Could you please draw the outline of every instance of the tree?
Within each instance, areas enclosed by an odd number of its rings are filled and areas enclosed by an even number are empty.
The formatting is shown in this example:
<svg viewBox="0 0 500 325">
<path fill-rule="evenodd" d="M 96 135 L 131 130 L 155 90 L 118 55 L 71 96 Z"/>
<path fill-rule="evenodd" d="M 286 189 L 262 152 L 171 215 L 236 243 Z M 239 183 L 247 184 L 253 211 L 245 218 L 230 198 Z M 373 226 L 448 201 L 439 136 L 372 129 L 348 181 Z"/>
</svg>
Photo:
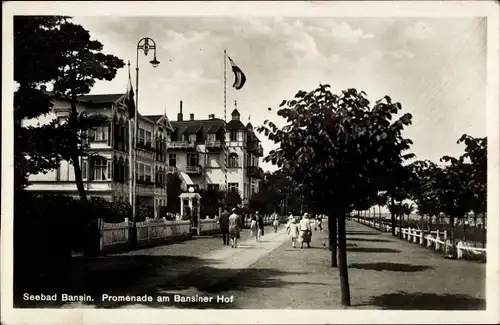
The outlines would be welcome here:
<svg viewBox="0 0 500 325">
<path fill-rule="evenodd" d="M 242 204 L 242 199 L 240 193 L 237 191 L 229 191 L 225 193 L 223 201 L 223 202 L 225 206 L 233 207 L 237 207 Z"/>
<path fill-rule="evenodd" d="M 178 174 L 167 174 L 167 200 L 168 198 L 167 207 L 167 211 L 171 213 L 180 213 L 180 201 L 179 197 L 182 193 L 182 181 Z"/>
<path fill-rule="evenodd" d="M 65 139 L 63 128 L 58 125 L 57 121 L 41 126 L 32 126 L 28 127 L 22 126 L 22 120 L 35 118 L 49 113 L 52 107 L 51 96 L 37 88 L 42 84 L 56 80 L 58 73 L 57 63 L 52 58 L 52 48 L 58 46 L 53 36 L 57 31 L 57 26 L 68 18 L 61 16 L 14 16 L 14 79 L 18 84 L 18 88 L 14 94 L 14 184 L 16 191 L 24 189 L 28 184 L 28 176 L 32 174 L 43 173 L 59 166 L 61 159 L 60 148 Z"/>
<path fill-rule="evenodd" d="M 382 222 L 381 207 L 387 204 L 387 197 L 385 192 L 379 192 L 375 198 L 374 199 L 374 204 L 378 206 L 379 208 L 379 219 L 380 229 L 382 232 L 384 223 Z"/>
<path fill-rule="evenodd" d="M 329 85 L 321 85 L 311 92 L 299 91 L 292 100 L 285 100 L 281 103 L 278 115 L 286 119 L 286 125 L 280 129 L 273 122 L 267 121 L 257 130 L 279 145 L 278 149 L 271 151 L 265 159 L 276 165 L 297 184 L 306 202 L 313 197 L 319 209 L 329 215 L 329 228 L 332 220 L 338 220 L 338 252 L 340 281 L 343 305 L 350 306 L 350 294 L 347 267 L 345 217 L 360 203 L 373 201 L 378 192 L 385 189 L 383 180 L 389 176 L 388 171 L 399 165 L 409 156 L 402 153 L 409 148 L 411 141 L 402 137 L 403 127 L 411 123 L 411 114 L 405 114 L 391 123 L 392 116 L 401 110 L 400 103 L 392 103 L 391 98 L 387 96 L 380 100 L 371 108 L 365 93 L 353 89 L 343 90 L 341 95 L 332 95 Z M 331 235 L 334 228 L 330 228 L 330 241 L 337 242 Z"/>
<path fill-rule="evenodd" d="M 443 212 L 449 217 L 450 229 L 450 240 L 452 244 L 451 256 L 455 258 L 455 220 L 464 216 L 470 209 L 470 199 L 473 189 L 469 186 L 470 176 L 473 172 L 472 165 L 450 156 L 445 156 L 440 159 L 449 164 L 443 168 L 443 172 L 438 175 L 437 183 L 438 187 L 438 194 Z"/>
<path fill-rule="evenodd" d="M 206 215 L 215 216 L 218 212 L 218 208 L 222 206 L 223 192 L 215 189 L 202 189 L 198 192 L 201 197 L 201 203 L 200 201 L 201 206 L 200 208 L 201 218 L 205 218 Z"/>
<path fill-rule="evenodd" d="M 410 196 L 415 203 L 422 220 L 422 224 L 425 216 L 429 216 L 429 228 L 431 230 L 432 218 L 439 215 L 441 211 L 439 201 L 437 180 L 441 171 L 441 169 L 433 162 L 427 160 L 425 161 L 416 161 L 409 165 L 412 175 Z"/>
<path fill-rule="evenodd" d="M 477 138 L 464 134 L 459 138 L 458 143 L 465 143 L 465 153 L 459 158 L 463 161 L 469 161 L 472 165 L 472 172 L 470 175 L 470 186 L 472 190 L 469 204 L 471 209 L 474 213 L 474 218 L 476 218 L 478 214 L 481 214 L 483 218 L 483 226 L 485 223 L 484 216 L 486 212 L 487 175 L 487 137 Z"/>
<path fill-rule="evenodd" d="M 102 53 L 103 46 L 99 41 L 91 40 L 89 32 L 81 26 L 65 21 L 59 25 L 54 37 L 57 46 L 52 50 L 53 56 L 58 68 L 58 75 L 54 84 L 54 94 L 69 100 L 71 109 L 67 123 L 68 137 L 68 159 L 74 167 L 75 179 L 80 199 L 86 202 L 87 198 L 83 183 L 79 158 L 86 148 L 81 139 L 83 125 L 89 128 L 106 123 L 101 119 L 89 118 L 86 114 L 78 112 L 77 105 L 79 96 L 88 94 L 94 85 L 96 80 L 106 80 L 110 81 L 114 79 L 118 70 L 124 66 L 124 62 L 116 56 Z"/>
</svg>

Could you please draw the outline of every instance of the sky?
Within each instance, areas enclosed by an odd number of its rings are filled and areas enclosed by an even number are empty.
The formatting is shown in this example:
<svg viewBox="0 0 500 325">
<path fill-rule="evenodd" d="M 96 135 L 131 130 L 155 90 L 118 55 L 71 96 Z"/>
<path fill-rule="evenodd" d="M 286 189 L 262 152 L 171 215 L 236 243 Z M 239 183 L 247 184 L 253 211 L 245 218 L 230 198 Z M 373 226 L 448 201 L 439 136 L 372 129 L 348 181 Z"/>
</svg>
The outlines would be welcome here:
<svg viewBox="0 0 500 325">
<path fill-rule="evenodd" d="M 116 55 L 126 62 L 130 59 L 132 79 L 135 84 L 136 44 L 143 37 L 150 37 L 156 42 L 159 65 L 156 69 L 148 63 L 153 57 L 151 51 L 147 57 L 141 52 L 139 58 L 139 111 L 145 115 L 166 113 L 171 120 L 175 120 L 182 100 L 184 117 L 194 112 L 196 118 L 205 119 L 211 114 L 224 118 L 224 49 L 245 74 L 248 80 L 241 90 L 231 88 L 234 78 L 227 61 L 227 116 L 228 120 L 236 99 L 243 123 L 250 121 L 256 127 L 268 119 L 282 126 L 283 120 L 276 115 L 278 105 L 285 99 L 292 99 L 299 90 L 313 91 L 320 83 L 329 84 L 334 94 L 348 88 L 364 89 L 371 103 L 385 95 L 402 104 L 403 111 L 413 114 L 413 124 L 405 130 L 404 136 L 411 138 L 414 143 L 411 150 L 420 159 L 438 160 L 443 155 L 461 155 L 464 147 L 455 142 L 464 133 L 476 136 L 486 136 L 486 22 L 480 18 L 470 17 L 435 18 L 431 17 L 276 17 L 240 16 L 225 17 L 161 16 L 127 17 L 123 16 L 91 17 L 76 16 L 72 20 L 88 29 L 92 37 L 104 45 L 103 52 Z M 124 93 L 128 82 L 128 71 L 126 67 L 120 70 L 113 81 L 97 82 L 91 94 Z M 266 154 L 275 146 L 261 133 L 260 137 Z M 275 166 L 261 162 L 261 166 L 266 170 L 276 170 Z"/>
</svg>

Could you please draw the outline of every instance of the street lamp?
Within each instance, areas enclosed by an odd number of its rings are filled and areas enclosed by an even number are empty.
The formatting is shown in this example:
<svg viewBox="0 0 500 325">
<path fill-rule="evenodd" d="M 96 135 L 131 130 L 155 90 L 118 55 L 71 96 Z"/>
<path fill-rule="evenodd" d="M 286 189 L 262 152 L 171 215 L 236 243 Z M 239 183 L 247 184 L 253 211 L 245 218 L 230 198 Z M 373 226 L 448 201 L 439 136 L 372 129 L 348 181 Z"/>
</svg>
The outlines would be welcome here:
<svg viewBox="0 0 500 325">
<path fill-rule="evenodd" d="M 149 51 L 152 50 L 154 56 L 150 63 L 155 69 L 160 63 L 156 57 L 156 44 L 154 40 L 148 37 L 144 37 L 137 43 L 136 62 L 136 89 L 135 94 L 136 98 L 134 122 L 134 138 L 133 142 L 134 146 L 133 155 L 133 160 L 131 166 L 133 170 L 132 177 L 132 189 L 131 193 L 132 197 L 132 220 L 133 226 L 132 237 L 132 245 L 135 245 L 137 241 L 136 218 L 136 199 L 137 201 L 136 192 L 136 169 L 135 171 L 137 160 L 137 149 L 136 145 L 138 134 L 138 106 L 139 92 L 138 88 L 139 82 L 139 51 L 142 50 L 145 56 L 148 56 Z"/>
</svg>

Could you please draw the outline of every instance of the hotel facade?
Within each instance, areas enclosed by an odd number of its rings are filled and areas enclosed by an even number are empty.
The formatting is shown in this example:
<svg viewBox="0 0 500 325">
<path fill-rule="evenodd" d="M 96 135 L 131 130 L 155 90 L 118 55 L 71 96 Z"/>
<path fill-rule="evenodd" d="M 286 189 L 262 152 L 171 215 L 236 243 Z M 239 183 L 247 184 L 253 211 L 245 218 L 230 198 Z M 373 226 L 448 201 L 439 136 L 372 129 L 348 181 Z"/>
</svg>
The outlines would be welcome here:
<svg viewBox="0 0 500 325">
<path fill-rule="evenodd" d="M 190 187 L 207 189 L 212 188 L 224 189 L 227 175 L 228 190 L 238 191 L 242 198 L 243 204 L 247 204 L 250 196 L 258 191 L 263 172 L 259 165 L 259 159 L 264 153 L 250 123 L 245 126 L 240 120 L 240 113 L 235 109 L 231 115 L 231 120 L 227 123 L 211 114 L 207 119 L 196 120 L 192 113 L 186 121 L 183 116 L 181 101 L 177 121 L 169 121 L 166 114 L 160 115 L 138 115 L 138 129 L 135 149 L 136 157 L 136 186 L 137 204 L 153 206 L 156 215 L 160 207 L 168 205 L 168 200 L 177 198 L 167 198 L 167 174 L 177 173 L 183 181 L 183 189 Z M 110 94 L 106 95 L 86 95 L 79 98 L 77 109 L 79 113 L 98 114 L 107 118 L 107 124 L 90 131 L 88 139 L 89 156 L 79 158 L 85 189 L 89 197 L 100 197 L 110 201 L 129 201 L 131 179 L 129 175 L 131 161 L 130 152 L 130 136 L 133 132 L 134 125 L 131 121 L 126 103 L 127 94 Z M 43 174 L 30 175 L 27 190 L 41 193 L 62 194 L 78 197 L 73 167 L 68 161 L 62 161 L 60 167 Z M 22 121 L 25 126 L 49 123 L 55 119 L 65 124 L 70 112 L 70 103 L 66 99 L 54 98 L 52 112 L 40 118 Z M 226 132 L 227 168 L 223 168 L 226 160 L 223 137 L 224 129 Z"/>
</svg>

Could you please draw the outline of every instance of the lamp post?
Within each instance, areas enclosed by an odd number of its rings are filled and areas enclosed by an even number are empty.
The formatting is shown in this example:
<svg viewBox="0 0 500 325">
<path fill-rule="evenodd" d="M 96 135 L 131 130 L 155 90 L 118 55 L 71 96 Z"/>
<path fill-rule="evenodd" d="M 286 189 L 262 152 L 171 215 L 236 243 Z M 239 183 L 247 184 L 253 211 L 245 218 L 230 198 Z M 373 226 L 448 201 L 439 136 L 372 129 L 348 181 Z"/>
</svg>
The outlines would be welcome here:
<svg viewBox="0 0 500 325">
<path fill-rule="evenodd" d="M 133 169 L 132 178 L 132 189 L 131 193 L 132 197 L 132 223 L 133 223 L 132 240 L 134 246 L 137 242 L 136 217 L 137 211 L 136 207 L 137 203 L 136 187 L 137 177 L 136 167 L 137 163 L 137 149 L 138 125 L 138 118 L 139 80 L 139 52 L 141 49 L 146 57 L 151 49 L 153 52 L 154 56 L 150 63 L 155 69 L 160 63 L 156 57 L 156 44 L 153 39 L 148 37 L 144 37 L 137 43 L 136 54 L 136 87 L 135 95 L 136 97 L 134 123 L 134 127 L 133 144 L 134 144 L 132 168 Z"/>
</svg>

